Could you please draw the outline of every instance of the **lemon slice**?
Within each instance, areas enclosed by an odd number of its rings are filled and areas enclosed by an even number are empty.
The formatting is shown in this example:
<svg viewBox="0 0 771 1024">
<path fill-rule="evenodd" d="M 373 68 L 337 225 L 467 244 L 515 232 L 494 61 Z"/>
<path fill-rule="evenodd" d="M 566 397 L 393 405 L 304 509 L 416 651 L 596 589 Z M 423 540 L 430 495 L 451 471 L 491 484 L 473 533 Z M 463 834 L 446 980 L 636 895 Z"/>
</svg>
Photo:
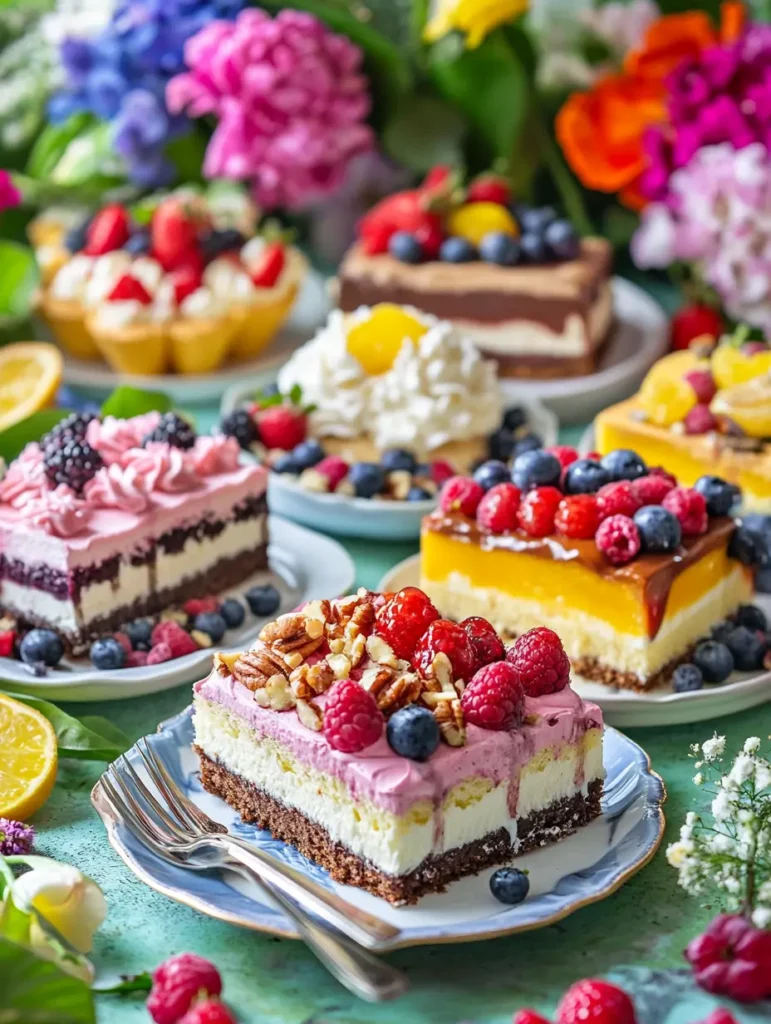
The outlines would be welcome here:
<svg viewBox="0 0 771 1024">
<path fill-rule="evenodd" d="M 641 386 L 638 398 L 641 406 L 652 423 L 664 427 L 680 422 L 697 403 L 697 397 L 691 385 L 684 379 L 684 375 L 690 371 L 707 364 L 690 351 L 679 351 L 664 357 L 653 366 L 646 376 Z"/>
<path fill-rule="evenodd" d="M 391 369 L 406 338 L 415 344 L 428 332 L 426 325 L 396 304 L 382 303 L 373 307 L 370 316 L 349 329 L 347 335 L 347 350 L 360 364 L 366 373 L 373 376 L 382 374 Z"/>
<path fill-rule="evenodd" d="M 724 344 L 718 346 L 712 354 L 712 373 L 718 387 L 722 389 L 746 383 L 771 372 L 771 351 L 747 355 L 731 345 Z"/>
<path fill-rule="evenodd" d="M 61 382 L 63 365 L 61 353 L 55 346 L 41 342 L 18 342 L 0 348 L 0 430 L 4 430 L 51 403 Z"/>
<path fill-rule="evenodd" d="M 750 436 L 762 438 L 771 436 L 771 374 L 722 390 L 716 395 L 711 405 L 713 413 L 727 416 Z"/>
<path fill-rule="evenodd" d="M 499 232 L 516 237 L 519 233 L 518 224 L 506 208 L 496 203 L 479 201 L 464 204 L 452 212 L 448 217 L 447 228 L 450 235 L 463 237 L 474 245 L 479 246 L 486 235 L 492 232 Z"/>
<path fill-rule="evenodd" d="M 17 820 L 26 820 L 46 802 L 54 786 L 57 768 L 57 741 L 53 727 L 45 717 L 34 709 L 0 693 L 0 816 Z"/>
</svg>

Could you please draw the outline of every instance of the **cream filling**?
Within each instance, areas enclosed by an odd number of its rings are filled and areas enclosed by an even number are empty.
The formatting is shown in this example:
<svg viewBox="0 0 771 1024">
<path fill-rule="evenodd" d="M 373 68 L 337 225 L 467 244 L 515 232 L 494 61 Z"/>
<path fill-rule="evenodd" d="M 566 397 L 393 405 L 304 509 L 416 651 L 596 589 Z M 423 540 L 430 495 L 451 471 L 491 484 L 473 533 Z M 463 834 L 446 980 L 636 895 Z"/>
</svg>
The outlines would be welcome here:
<svg viewBox="0 0 771 1024">
<path fill-rule="evenodd" d="M 296 810 L 325 829 L 333 841 L 337 842 L 387 875 L 405 875 L 416 869 L 427 857 L 454 849 L 505 827 L 515 840 L 517 823 L 508 812 L 508 781 L 496 785 L 484 777 L 474 776 L 450 789 L 442 804 L 439 830 L 432 804 L 425 800 L 414 803 L 404 815 L 397 815 L 365 799 L 354 799 L 343 781 L 304 764 L 276 740 L 259 736 L 243 719 L 215 703 L 196 696 L 194 721 L 195 742 L 206 754 L 277 801 Z M 517 815 L 521 818 L 579 791 L 586 793 L 589 781 L 603 777 L 601 729 L 591 729 L 583 741 L 563 747 L 556 757 L 553 751 L 542 751 L 525 766 L 520 777 Z"/>
<path fill-rule="evenodd" d="M 686 651 L 689 646 L 708 633 L 712 625 L 735 611 L 739 604 L 751 598 L 751 587 L 738 564 L 729 574 L 689 606 L 673 616 L 666 616 L 655 638 L 622 632 L 606 620 L 557 602 L 548 603 L 522 599 L 493 588 L 475 587 L 467 577 L 455 572 L 440 582 L 422 577 L 420 587 L 426 591 L 443 615 L 458 621 L 469 616 L 478 615 L 485 617 L 502 633 L 514 636 L 534 627 L 546 624 L 558 633 L 570 659 L 593 658 L 613 669 L 634 674 L 643 682 Z"/>
</svg>

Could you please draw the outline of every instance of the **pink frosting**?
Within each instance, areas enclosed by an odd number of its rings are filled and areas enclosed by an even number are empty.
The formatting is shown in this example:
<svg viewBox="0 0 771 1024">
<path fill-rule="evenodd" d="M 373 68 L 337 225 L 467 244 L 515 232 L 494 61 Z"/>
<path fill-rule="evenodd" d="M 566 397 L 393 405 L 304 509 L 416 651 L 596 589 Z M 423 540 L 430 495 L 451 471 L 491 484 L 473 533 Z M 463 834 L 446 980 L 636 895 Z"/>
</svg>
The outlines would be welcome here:
<svg viewBox="0 0 771 1024">
<path fill-rule="evenodd" d="M 222 435 L 207 436 L 198 436 L 192 450 L 189 454 L 190 461 L 198 474 L 205 476 L 234 471 L 238 467 L 240 459 L 240 447 L 235 438 Z"/>
<path fill-rule="evenodd" d="M 42 452 L 37 442 L 26 445 L 22 452 L 10 466 L 0 485 L 0 503 L 5 503 L 15 508 L 20 508 L 30 501 L 40 499 L 49 488 L 44 466 Z"/>
<path fill-rule="evenodd" d="M 124 420 L 108 416 L 101 422 L 96 418 L 87 425 L 86 439 L 90 446 L 99 452 L 104 462 L 109 465 L 120 461 L 123 455 L 131 449 L 141 447 L 144 438 L 156 427 L 161 415 L 156 412 L 151 412 L 143 415 Z"/>
<path fill-rule="evenodd" d="M 146 486 L 148 491 L 158 491 L 168 493 L 175 493 L 192 491 L 200 485 L 201 480 L 186 452 L 164 442 L 152 442 L 143 448 L 133 448 L 123 454 L 121 464 L 124 469 L 131 468 Z"/>
<path fill-rule="evenodd" d="M 124 468 L 114 463 L 100 469 L 86 485 L 84 495 L 88 506 L 95 509 L 117 509 L 138 515 L 147 510 L 152 505 L 150 475 L 141 473 L 136 465 L 130 465 Z"/>
<path fill-rule="evenodd" d="M 21 508 L 21 518 L 55 536 L 63 538 L 74 536 L 86 530 L 90 514 L 85 502 L 78 498 L 70 488 L 62 484 L 53 489 L 42 493 L 40 497 L 27 501 Z"/>
</svg>

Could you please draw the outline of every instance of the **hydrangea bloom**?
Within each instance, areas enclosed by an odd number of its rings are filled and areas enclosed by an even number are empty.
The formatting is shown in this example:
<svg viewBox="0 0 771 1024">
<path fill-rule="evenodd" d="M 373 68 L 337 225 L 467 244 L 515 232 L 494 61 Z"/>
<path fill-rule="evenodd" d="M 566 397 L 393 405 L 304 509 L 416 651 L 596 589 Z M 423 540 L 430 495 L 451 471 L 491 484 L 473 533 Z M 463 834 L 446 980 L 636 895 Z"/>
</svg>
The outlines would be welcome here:
<svg viewBox="0 0 771 1024">
<path fill-rule="evenodd" d="M 33 827 L 11 819 L 0 817 L 0 855 L 4 856 L 19 855 L 26 855 L 32 850 L 35 835 Z"/>
<path fill-rule="evenodd" d="M 296 208 L 320 196 L 331 194 L 342 184 L 350 159 L 372 147 L 373 133 L 364 121 L 371 107 L 366 78 L 361 74 L 362 52 L 346 38 L 331 32 L 311 15 L 283 9 L 274 19 L 259 9 L 244 10 L 233 23 L 215 21 L 186 43 L 185 58 L 189 71 L 174 78 L 167 88 L 167 106 L 175 113 L 186 111 L 193 118 L 213 114 L 219 122 L 207 151 L 204 169 L 206 176 L 250 180 L 258 203 L 267 209 L 279 205 Z"/>
<path fill-rule="evenodd" d="M 632 255 L 640 268 L 665 267 L 677 260 L 696 264 L 702 276 L 719 294 L 729 315 L 736 320 L 745 321 L 767 332 L 771 330 L 771 157 L 765 146 L 758 142 L 739 150 L 728 142 L 699 150 L 689 164 L 673 173 L 670 180 L 668 202 L 648 204 L 632 244 Z"/>
</svg>

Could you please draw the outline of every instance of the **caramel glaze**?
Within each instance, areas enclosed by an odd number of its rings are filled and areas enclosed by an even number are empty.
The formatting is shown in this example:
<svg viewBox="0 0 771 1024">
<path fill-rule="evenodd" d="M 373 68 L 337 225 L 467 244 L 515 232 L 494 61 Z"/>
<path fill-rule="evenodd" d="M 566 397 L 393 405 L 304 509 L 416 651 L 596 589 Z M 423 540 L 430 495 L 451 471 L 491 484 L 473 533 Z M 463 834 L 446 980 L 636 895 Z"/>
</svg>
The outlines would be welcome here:
<svg viewBox="0 0 771 1024">
<path fill-rule="evenodd" d="M 438 511 L 423 519 L 423 530 L 440 533 L 462 542 L 473 544 L 485 551 L 502 550 L 526 554 L 563 562 L 575 562 L 604 578 L 640 587 L 645 605 L 649 640 L 655 638 L 662 624 L 670 591 L 677 576 L 712 551 L 727 546 L 735 528 L 733 518 L 721 517 L 711 519 L 707 533 L 697 537 L 687 537 L 673 554 L 643 554 L 623 566 L 612 566 L 592 540 L 580 540 L 555 536 L 533 538 L 519 531 L 498 535 L 482 532 L 475 522 L 458 513 L 446 513 Z"/>
</svg>

